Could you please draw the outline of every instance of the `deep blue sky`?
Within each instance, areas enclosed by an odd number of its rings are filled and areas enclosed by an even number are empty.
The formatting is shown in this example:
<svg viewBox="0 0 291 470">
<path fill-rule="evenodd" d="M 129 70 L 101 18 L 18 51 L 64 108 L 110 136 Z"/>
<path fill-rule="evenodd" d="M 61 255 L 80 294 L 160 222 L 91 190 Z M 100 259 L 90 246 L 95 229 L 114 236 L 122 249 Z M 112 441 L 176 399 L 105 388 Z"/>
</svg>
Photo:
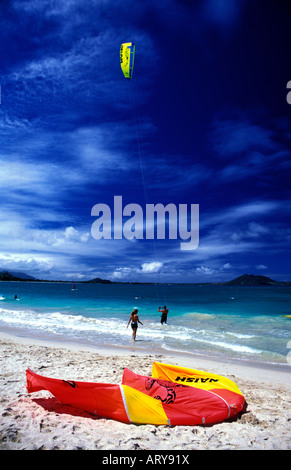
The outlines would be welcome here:
<svg viewBox="0 0 291 470">
<path fill-rule="evenodd" d="M 88 279 L 96 277 L 125 281 L 196 282 L 227 280 L 246 272 L 267 275 L 278 280 L 290 280 L 290 247 L 291 241 L 290 210 L 290 126 L 291 106 L 286 102 L 287 83 L 291 78 L 290 53 L 290 31 L 291 11 L 286 1 L 256 0 L 146 0 L 54 0 L 3 1 L 0 5 L 1 41 L 0 170 L 1 174 L 0 247 L 0 269 L 22 271 L 41 279 Z M 124 204 L 139 203 L 144 209 L 146 203 L 200 204 L 200 242 L 197 251 L 181 251 L 179 240 L 95 240 L 91 235 L 91 208 L 98 203 L 106 203 L 113 209 L 113 195 L 123 195 Z M 121 42 L 135 41 L 136 53 L 133 81 L 124 79 L 120 69 L 119 52 Z"/>
</svg>

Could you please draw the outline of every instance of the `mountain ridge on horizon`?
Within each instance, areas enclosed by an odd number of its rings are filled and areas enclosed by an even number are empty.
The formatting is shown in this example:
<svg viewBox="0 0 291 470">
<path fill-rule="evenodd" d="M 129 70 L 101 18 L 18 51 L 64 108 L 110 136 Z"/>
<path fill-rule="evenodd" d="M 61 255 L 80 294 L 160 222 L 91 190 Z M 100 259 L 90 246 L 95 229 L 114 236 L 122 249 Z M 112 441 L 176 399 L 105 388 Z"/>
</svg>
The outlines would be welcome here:
<svg viewBox="0 0 291 470">
<path fill-rule="evenodd" d="M 211 285 L 250 286 L 255 286 L 262 285 L 269 286 L 276 285 L 274 286 L 283 285 L 291 285 L 291 281 L 277 281 L 270 278 L 266 276 L 260 275 L 248 274 L 244 274 L 229 281 L 213 282 L 180 283 L 170 283 L 166 282 L 165 284 Z M 69 283 L 72 281 L 66 281 L 60 280 L 58 281 L 37 279 L 32 276 L 25 273 L 17 272 L 13 272 L 13 274 L 7 271 L 0 271 L 0 281 L 11 281 L 34 282 L 50 282 Z M 160 284 L 153 282 L 142 282 L 128 281 L 124 282 L 120 281 L 112 281 L 104 279 L 99 278 L 95 278 L 90 280 L 84 281 L 74 281 L 74 283 L 83 284 L 83 283 L 102 284 Z"/>
</svg>

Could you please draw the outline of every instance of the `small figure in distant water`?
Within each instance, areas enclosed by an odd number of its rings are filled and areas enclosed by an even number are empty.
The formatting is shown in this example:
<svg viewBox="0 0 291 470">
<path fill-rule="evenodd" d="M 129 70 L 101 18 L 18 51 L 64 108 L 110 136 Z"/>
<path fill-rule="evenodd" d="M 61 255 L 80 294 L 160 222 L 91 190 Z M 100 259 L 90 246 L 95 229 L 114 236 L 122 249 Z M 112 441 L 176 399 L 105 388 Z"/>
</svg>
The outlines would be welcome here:
<svg viewBox="0 0 291 470">
<path fill-rule="evenodd" d="M 18 296 L 17 298 L 17 294 L 15 294 L 14 299 L 15 300 L 17 300 Z"/>
<path fill-rule="evenodd" d="M 137 313 L 138 313 L 138 309 L 134 309 L 130 316 L 130 318 L 128 322 L 127 327 L 128 328 L 130 322 L 131 322 L 131 326 L 133 331 L 132 336 L 132 340 L 135 341 L 138 326 L 138 322 L 139 323 L 143 325 L 141 321 L 139 319 Z"/>
<path fill-rule="evenodd" d="M 164 307 L 161 311 L 161 307 L 160 306 L 158 312 L 161 312 L 162 313 L 161 320 L 161 324 L 165 323 L 166 324 L 167 324 L 167 320 L 168 310 L 166 306 L 164 306 Z"/>
</svg>

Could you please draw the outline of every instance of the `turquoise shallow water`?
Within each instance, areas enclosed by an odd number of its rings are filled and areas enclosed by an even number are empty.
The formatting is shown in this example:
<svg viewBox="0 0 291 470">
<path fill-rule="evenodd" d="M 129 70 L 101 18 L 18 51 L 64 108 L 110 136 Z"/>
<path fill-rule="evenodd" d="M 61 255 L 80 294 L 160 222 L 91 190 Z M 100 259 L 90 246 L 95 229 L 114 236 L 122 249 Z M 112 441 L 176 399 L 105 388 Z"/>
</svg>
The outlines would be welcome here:
<svg viewBox="0 0 291 470">
<path fill-rule="evenodd" d="M 258 361 L 267 363 L 284 364 L 288 367 L 287 358 L 291 342 L 291 318 L 284 317 L 291 314 L 291 286 L 238 287 L 210 285 L 184 285 L 76 284 L 76 290 L 72 290 L 72 285 L 64 283 L 0 282 L 0 330 L 23 336 L 32 336 L 44 339 L 64 340 L 97 347 L 128 347 L 131 343 L 131 329 L 126 327 L 132 309 L 137 306 L 143 326 L 139 326 L 135 348 L 146 353 L 155 352 L 183 352 L 230 359 Z M 161 325 L 158 307 L 165 304 L 169 307 L 168 325 Z M 19 300 L 13 300 L 16 293 Z"/>
</svg>

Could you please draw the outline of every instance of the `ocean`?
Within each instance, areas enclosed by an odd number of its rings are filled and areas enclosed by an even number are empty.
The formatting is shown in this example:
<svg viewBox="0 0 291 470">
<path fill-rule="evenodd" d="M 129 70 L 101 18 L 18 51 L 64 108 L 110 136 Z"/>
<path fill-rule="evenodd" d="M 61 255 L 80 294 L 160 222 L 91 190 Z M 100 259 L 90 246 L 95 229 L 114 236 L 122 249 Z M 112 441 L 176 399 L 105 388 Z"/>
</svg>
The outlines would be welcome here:
<svg viewBox="0 0 291 470">
<path fill-rule="evenodd" d="M 0 285 L 0 330 L 19 336 L 70 342 L 96 347 L 120 348 L 146 354 L 181 353 L 230 360 L 248 361 L 289 366 L 287 356 L 291 349 L 291 319 L 285 316 L 291 314 L 291 286 L 246 286 L 138 284 L 89 284 L 77 283 L 75 291 L 70 283 L 12 282 L 2 281 Z M 131 311 L 136 307 L 143 326 L 139 325 L 136 342 L 132 344 L 131 339 L 132 329 L 126 327 Z M 169 310 L 167 325 L 161 325 L 158 308 L 166 305 Z"/>
</svg>

